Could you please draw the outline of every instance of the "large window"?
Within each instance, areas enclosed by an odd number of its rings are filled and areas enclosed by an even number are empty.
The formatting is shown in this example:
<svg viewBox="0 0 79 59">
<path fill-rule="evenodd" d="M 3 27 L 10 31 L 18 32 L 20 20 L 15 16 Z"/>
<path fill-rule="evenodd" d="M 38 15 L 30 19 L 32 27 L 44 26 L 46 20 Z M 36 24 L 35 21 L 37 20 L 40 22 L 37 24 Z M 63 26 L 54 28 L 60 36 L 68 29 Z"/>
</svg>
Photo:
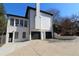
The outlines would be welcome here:
<svg viewBox="0 0 79 59">
<path fill-rule="evenodd" d="M 27 27 L 27 21 L 24 21 L 24 27 Z"/>
<path fill-rule="evenodd" d="M 20 26 L 23 26 L 23 20 L 20 20 Z"/>
<path fill-rule="evenodd" d="M 10 18 L 10 25 L 13 26 L 14 26 L 14 18 Z"/>
<path fill-rule="evenodd" d="M 15 33 L 15 39 L 18 39 L 18 34 L 20 33 L 16 32 Z"/>
<path fill-rule="evenodd" d="M 26 38 L 26 32 L 23 32 L 22 37 L 22 38 Z"/>
<path fill-rule="evenodd" d="M 16 19 L 15 24 L 17 26 L 19 26 L 19 19 Z"/>
</svg>

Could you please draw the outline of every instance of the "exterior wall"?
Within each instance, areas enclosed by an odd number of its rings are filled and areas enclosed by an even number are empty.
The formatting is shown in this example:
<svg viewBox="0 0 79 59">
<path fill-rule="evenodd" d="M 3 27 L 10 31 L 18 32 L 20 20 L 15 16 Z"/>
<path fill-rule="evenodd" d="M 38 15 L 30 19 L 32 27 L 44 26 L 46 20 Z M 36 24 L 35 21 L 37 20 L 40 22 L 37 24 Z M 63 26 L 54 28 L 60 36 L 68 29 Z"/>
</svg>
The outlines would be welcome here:
<svg viewBox="0 0 79 59">
<path fill-rule="evenodd" d="M 41 29 L 45 31 L 51 31 L 52 29 L 52 19 L 51 15 L 46 14 L 44 13 L 40 13 L 40 19 L 36 19 L 36 16 L 34 15 L 36 15 L 34 10 L 30 10 L 30 30 L 35 30 L 33 31 L 37 30 L 40 31 Z"/>
<path fill-rule="evenodd" d="M 40 19 L 38 19 L 40 20 L 36 19 L 36 12 L 34 10 L 30 10 L 30 14 L 28 15 L 30 19 L 29 20 L 24 18 L 15 17 L 11 16 L 8 17 L 7 29 L 6 36 L 6 43 L 8 43 L 9 37 L 9 33 L 11 33 L 12 31 L 13 35 L 13 42 L 25 41 L 26 40 L 31 40 L 31 32 L 36 31 L 42 32 L 41 33 L 41 38 L 45 39 L 45 35 L 46 37 L 45 32 L 52 32 L 53 33 L 52 23 L 52 19 L 51 15 L 46 14 L 42 13 L 40 13 Z M 15 24 L 15 19 L 18 19 L 27 20 L 28 24 L 27 27 L 19 27 L 21 26 L 16 27 Z M 14 26 L 11 26 L 10 23 L 10 18 L 14 18 Z M 15 34 L 15 32 L 19 32 L 19 34 L 18 39 L 16 39 L 14 38 Z M 22 37 L 22 33 L 25 32 L 26 32 L 26 37 L 24 40 Z M 40 21 L 41 21 L 41 22 L 40 23 Z M 52 35 L 53 37 L 53 34 Z"/>
<path fill-rule="evenodd" d="M 52 20 L 51 16 L 43 13 L 40 13 L 40 17 L 39 21 L 40 21 L 39 23 L 37 18 L 36 20 L 37 20 L 35 24 L 36 24 L 35 27 L 37 29 L 41 29 L 45 31 L 51 31 L 52 27 Z M 37 25 L 38 23 L 38 27 Z M 40 25 L 41 25 L 41 26 L 40 27 Z"/>
<path fill-rule="evenodd" d="M 30 30 L 34 29 L 35 27 L 35 11 L 31 10 L 30 11 L 29 17 L 30 15 L 29 19 L 30 17 Z"/>
<path fill-rule="evenodd" d="M 41 33 L 41 38 L 45 39 L 45 35 L 46 37 L 45 32 L 52 32 L 52 36 L 53 38 L 53 34 L 52 21 L 52 16 L 41 12 L 40 15 L 40 19 L 36 19 L 36 14 L 35 10 L 30 10 L 30 16 L 29 14 L 30 18 L 29 16 L 30 20 L 30 41 L 31 39 L 31 32 L 36 31 L 42 32 Z"/>
<path fill-rule="evenodd" d="M 29 25 L 26 26 L 28 27 L 22 27 L 20 26 L 16 27 L 15 24 L 15 19 L 18 19 L 27 20 L 27 24 L 28 23 L 28 19 L 15 17 L 9 16 L 11 17 L 8 17 L 7 29 L 6 38 L 6 43 L 8 43 L 9 37 L 9 33 L 12 32 L 13 32 L 13 42 L 24 41 L 29 39 L 29 27 L 28 29 Z M 10 23 L 10 18 L 14 18 L 14 26 L 11 26 Z M 14 38 L 15 34 L 15 32 L 19 32 L 18 39 L 16 39 Z M 25 32 L 26 32 L 26 38 L 24 40 L 22 37 L 22 33 Z"/>
</svg>

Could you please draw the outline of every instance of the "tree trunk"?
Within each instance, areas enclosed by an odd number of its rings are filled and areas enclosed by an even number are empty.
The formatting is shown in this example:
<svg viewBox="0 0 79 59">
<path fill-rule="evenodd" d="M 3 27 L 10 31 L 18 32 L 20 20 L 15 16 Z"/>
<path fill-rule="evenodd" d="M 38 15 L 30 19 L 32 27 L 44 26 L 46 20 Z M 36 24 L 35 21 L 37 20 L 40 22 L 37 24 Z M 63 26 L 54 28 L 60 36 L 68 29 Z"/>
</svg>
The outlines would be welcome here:
<svg viewBox="0 0 79 59">
<path fill-rule="evenodd" d="M 1 37 L 1 46 L 3 44 L 4 36 L 4 32 L 2 32 Z"/>
<path fill-rule="evenodd" d="M 0 39 L 0 48 L 3 44 L 3 34 L 1 34 Z"/>
</svg>

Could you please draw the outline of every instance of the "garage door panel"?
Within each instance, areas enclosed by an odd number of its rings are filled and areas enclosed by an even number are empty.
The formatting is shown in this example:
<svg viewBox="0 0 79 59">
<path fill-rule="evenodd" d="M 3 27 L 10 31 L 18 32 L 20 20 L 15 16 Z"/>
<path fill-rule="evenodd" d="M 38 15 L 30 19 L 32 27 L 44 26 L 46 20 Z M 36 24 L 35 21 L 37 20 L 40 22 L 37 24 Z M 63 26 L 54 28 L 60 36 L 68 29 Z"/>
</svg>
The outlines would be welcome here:
<svg viewBox="0 0 79 59">
<path fill-rule="evenodd" d="M 51 39 L 52 37 L 52 32 L 46 32 L 46 39 Z"/>
<path fill-rule="evenodd" d="M 31 32 L 31 35 L 32 39 L 41 39 L 41 33 L 39 32 Z"/>
</svg>

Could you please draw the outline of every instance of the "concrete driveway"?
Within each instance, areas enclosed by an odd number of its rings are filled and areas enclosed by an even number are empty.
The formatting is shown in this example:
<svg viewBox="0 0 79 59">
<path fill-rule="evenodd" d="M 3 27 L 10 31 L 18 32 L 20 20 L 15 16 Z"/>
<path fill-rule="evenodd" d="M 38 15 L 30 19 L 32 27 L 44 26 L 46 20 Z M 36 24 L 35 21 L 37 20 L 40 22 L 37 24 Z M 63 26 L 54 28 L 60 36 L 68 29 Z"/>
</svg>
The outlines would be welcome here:
<svg viewBox="0 0 79 59">
<path fill-rule="evenodd" d="M 79 42 L 77 41 L 55 41 L 57 42 L 50 40 L 46 40 L 48 41 L 43 40 L 45 41 L 39 40 L 31 40 L 33 41 L 29 41 L 28 46 L 26 43 L 26 45 L 16 49 L 16 50 L 9 54 L 7 55 L 10 56 L 79 56 Z"/>
</svg>

